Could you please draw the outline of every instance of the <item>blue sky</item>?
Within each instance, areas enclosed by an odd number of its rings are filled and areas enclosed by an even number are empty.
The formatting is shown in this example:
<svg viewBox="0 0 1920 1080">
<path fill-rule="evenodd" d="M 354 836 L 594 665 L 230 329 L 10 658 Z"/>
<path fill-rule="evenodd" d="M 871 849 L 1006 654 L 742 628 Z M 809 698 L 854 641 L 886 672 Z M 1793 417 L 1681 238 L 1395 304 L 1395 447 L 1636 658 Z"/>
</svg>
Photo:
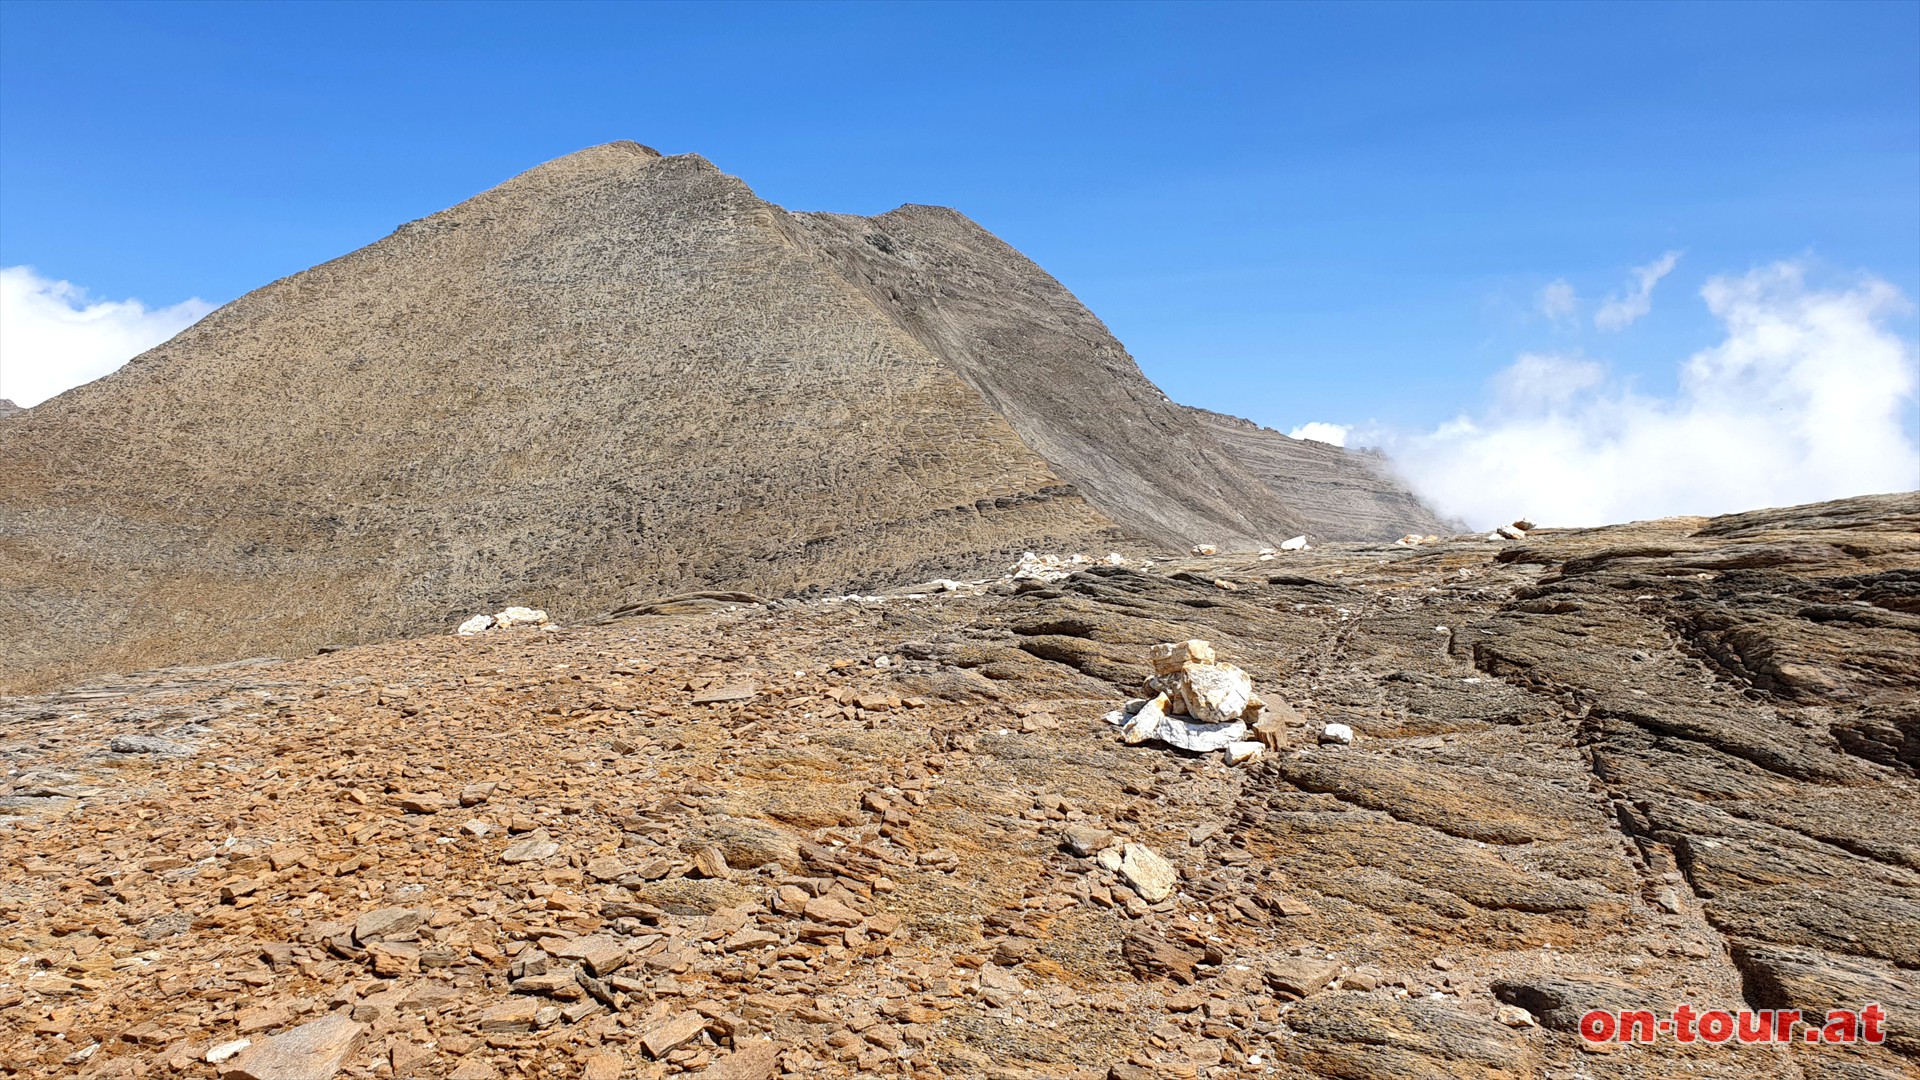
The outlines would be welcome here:
<svg viewBox="0 0 1920 1080">
<path fill-rule="evenodd" d="M 542 161 L 590 144 L 630 137 L 670 153 L 697 151 L 787 208 L 877 213 L 907 201 L 955 206 L 1017 246 L 1077 292 L 1175 399 L 1241 413 L 1284 430 L 1314 420 L 1418 432 L 1488 407 L 1489 381 L 1529 352 L 1604 362 L 1615 391 L 1673 395 L 1683 361 L 1729 336 L 1698 295 L 1709 279 L 1794 261 L 1810 289 L 1851 289 L 1868 274 L 1910 301 L 1920 296 L 1920 4 L 1077 5 L 51 4 L 0 4 L 0 264 L 156 308 L 197 296 L 213 304 L 366 243 Z M 1643 315 L 1617 331 L 1595 326 L 1597 308 L 1668 252 L 1680 253 Z M 1883 333 L 1910 343 L 1914 310 L 1894 301 L 1871 317 Z M 1576 301 L 1556 318 L 1542 311 L 1542 291 L 1560 281 Z"/>
</svg>

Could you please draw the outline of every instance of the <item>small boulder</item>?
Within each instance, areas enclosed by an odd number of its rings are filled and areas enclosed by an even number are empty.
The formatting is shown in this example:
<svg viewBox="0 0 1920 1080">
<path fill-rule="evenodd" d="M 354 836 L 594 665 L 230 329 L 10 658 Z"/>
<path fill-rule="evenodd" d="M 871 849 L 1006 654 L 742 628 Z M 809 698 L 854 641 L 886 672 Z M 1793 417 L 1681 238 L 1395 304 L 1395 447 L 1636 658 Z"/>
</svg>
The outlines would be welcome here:
<svg viewBox="0 0 1920 1080">
<path fill-rule="evenodd" d="M 1110 846 L 1115 840 L 1113 832 L 1084 825 L 1071 825 L 1062 830 L 1062 847 L 1076 856 L 1089 857 Z"/>
<path fill-rule="evenodd" d="M 1261 741 L 1237 741 L 1229 743 L 1226 747 L 1227 760 L 1232 764 L 1244 764 L 1252 761 L 1260 757 L 1267 747 Z"/>
<path fill-rule="evenodd" d="M 1216 663 L 1216 656 L 1209 642 L 1205 640 L 1192 639 L 1187 641 L 1157 644 L 1150 647 L 1149 658 L 1155 674 L 1169 675 L 1179 672 L 1187 663 Z"/>
<path fill-rule="evenodd" d="M 1253 701 L 1253 690 L 1250 676 L 1235 665 L 1193 661 L 1188 663 L 1170 680 L 1169 695 L 1181 704 L 1186 714 L 1203 723 L 1220 724 L 1238 720 Z"/>
</svg>

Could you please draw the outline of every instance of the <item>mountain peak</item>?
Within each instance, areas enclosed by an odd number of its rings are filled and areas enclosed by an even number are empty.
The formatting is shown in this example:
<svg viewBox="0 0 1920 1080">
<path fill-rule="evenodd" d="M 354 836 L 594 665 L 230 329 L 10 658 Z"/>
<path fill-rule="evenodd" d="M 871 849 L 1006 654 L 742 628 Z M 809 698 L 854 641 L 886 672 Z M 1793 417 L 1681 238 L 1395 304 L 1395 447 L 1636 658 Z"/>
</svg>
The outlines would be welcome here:
<svg viewBox="0 0 1920 1080">
<path fill-rule="evenodd" d="M 35 672 L 121 670 L 431 632 L 457 614 L 530 602 L 567 621 L 662 595 L 720 588 L 780 596 L 994 572 L 1032 551 L 1256 550 L 1309 530 L 1308 521 L 1146 378 L 1105 326 L 1044 270 L 955 210 L 911 204 L 877 219 L 782 212 L 703 158 L 614 141 L 560 157 L 360 250 L 261 288 L 227 305 L 114 376 L 65 393 L 0 425 L 0 519 L 19 524 L 5 539 L 25 558 L 0 560 L 0 594 L 35 596 L 34 606 L 0 607 L 0 685 Z"/>
</svg>

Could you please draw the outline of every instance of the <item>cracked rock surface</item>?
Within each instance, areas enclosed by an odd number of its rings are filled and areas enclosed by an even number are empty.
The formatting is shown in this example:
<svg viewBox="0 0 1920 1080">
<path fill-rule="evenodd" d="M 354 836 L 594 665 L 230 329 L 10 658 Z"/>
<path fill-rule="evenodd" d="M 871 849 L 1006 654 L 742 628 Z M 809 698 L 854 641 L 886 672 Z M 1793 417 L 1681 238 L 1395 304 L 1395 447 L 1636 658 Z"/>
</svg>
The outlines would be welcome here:
<svg viewBox="0 0 1920 1080">
<path fill-rule="evenodd" d="M 1761 1078 L 1843 1080 L 1912 1075 L 1920 1049 L 1920 497 L 1903 494 L 1740 515 L 1399 547 L 1331 544 L 1277 557 L 1181 557 L 1149 569 L 1093 565 L 1059 581 L 848 602 L 750 603 L 613 618 L 598 625 L 426 638 L 287 659 L 119 676 L 0 704 L 0 1075 L 80 1076 L 771 1077 Z M 1153 744 L 1126 746 L 1102 719 L 1151 676 L 1150 645 L 1205 638 L 1286 718 L 1281 747 L 1242 767 Z M 1888 1045 L 1743 1048 L 1670 1042 L 1585 1049 L 1574 1031 L 1586 1008 L 1848 1008 L 1872 1000 L 1888 1009 Z M 1350 726 L 1352 745 L 1317 745 L 1327 723 Z"/>
</svg>

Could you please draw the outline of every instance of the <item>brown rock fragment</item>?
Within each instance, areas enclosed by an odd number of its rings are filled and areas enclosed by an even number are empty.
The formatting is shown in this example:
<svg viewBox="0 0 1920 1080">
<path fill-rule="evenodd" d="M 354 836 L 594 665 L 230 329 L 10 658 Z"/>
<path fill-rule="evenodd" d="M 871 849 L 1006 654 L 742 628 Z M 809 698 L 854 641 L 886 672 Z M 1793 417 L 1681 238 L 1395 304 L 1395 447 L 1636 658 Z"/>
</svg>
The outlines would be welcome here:
<svg viewBox="0 0 1920 1080">
<path fill-rule="evenodd" d="M 1334 962 L 1303 957 L 1274 962 L 1266 966 L 1261 974 L 1271 990 L 1282 997 L 1295 1000 L 1306 997 L 1323 989 L 1340 973 L 1340 965 Z"/>
<path fill-rule="evenodd" d="M 620 1054 L 609 1051 L 599 1051 L 590 1055 L 583 1064 L 581 1075 L 582 1080 L 621 1080 L 627 1062 Z"/>
<path fill-rule="evenodd" d="M 483 1010 L 478 1029 L 483 1032 L 523 1032 L 532 1030 L 535 1015 L 540 1007 L 539 1002 L 526 998 L 512 998 Z"/>
<path fill-rule="evenodd" d="M 779 1074 L 780 1051 L 777 1044 L 764 1040 L 747 1040 L 732 1052 L 717 1059 L 700 1074 L 705 1080 L 771 1080 Z"/>
<path fill-rule="evenodd" d="M 665 1020 L 648 1030 L 641 1038 L 642 1045 L 649 1056 L 658 1059 L 699 1037 L 706 1027 L 706 1019 L 696 1012 L 686 1011 Z"/>
<path fill-rule="evenodd" d="M 619 939 L 606 935 L 591 935 L 558 943 L 548 950 L 553 957 L 581 962 L 592 975 L 604 976 L 624 966 L 629 958 L 626 947 Z"/>
</svg>

